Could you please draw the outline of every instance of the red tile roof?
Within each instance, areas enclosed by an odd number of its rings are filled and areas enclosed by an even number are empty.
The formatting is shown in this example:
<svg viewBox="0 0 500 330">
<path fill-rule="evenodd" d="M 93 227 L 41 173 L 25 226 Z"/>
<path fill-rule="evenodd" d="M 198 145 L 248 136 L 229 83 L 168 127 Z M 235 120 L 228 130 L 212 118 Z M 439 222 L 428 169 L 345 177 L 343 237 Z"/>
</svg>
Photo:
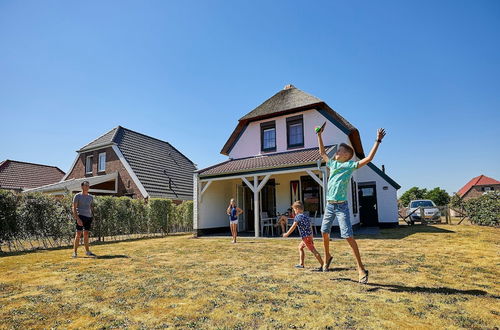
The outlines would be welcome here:
<svg viewBox="0 0 500 330">
<path fill-rule="evenodd" d="M 312 164 L 316 164 L 317 161 L 321 159 L 318 148 L 311 148 L 294 151 L 273 154 L 230 160 L 198 171 L 200 177 L 214 176 L 217 175 L 235 173 L 245 172 L 275 168 L 279 168 Z"/>
<path fill-rule="evenodd" d="M 500 181 L 494 179 L 483 175 L 478 176 L 472 179 L 457 192 L 458 195 L 462 197 L 463 196 L 473 187 L 476 186 L 493 185 L 500 184 Z"/>
<path fill-rule="evenodd" d="M 45 165 L 23 162 L 10 160 L 6 160 L 0 163 L 0 189 L 28 189 L 58 182 L 62 179 L 65 173 L 57 167 Z"/>
</svg>

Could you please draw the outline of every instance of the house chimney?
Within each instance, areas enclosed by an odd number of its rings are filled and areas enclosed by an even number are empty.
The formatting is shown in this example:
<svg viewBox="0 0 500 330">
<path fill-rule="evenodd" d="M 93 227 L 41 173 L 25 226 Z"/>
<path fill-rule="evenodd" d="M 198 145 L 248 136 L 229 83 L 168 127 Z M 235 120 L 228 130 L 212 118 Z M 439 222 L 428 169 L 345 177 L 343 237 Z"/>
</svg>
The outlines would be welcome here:
<svg viewBox="0 0 500 330">
<path fill-rule="evenodd" d="M 291 84 L 288 84 L 284 86 L 283 90 L 286 90 L 291 89 L 296 87 Z"/>
<path fill-rule="evenodd" d="M 385 173 L 385 166 L 383 165 L 380 167 L 382 168 L 382 172 Z"/>
</svg>

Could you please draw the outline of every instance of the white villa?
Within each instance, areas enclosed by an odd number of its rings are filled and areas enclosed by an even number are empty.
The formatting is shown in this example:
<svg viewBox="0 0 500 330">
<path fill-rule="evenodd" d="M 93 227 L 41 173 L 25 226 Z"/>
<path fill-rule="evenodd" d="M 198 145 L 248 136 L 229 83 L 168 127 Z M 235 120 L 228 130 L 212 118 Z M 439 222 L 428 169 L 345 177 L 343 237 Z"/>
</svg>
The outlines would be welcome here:
<svg viewBox="0 0 500 330">
<path fill-rule="evenodd" d="M 358 130 L 323 101 L 298 89 L 289 84 L 283 89 L 240 119 L 235 129 L 220 152 L 229 157 L 228 161 L 194 172 L 194 229 L 200 234 L 229 230 L 229 222 L 225 211 L 231 198 L 235 198 L 238 206 L 245 212 L 240 216 L 239 231 L 254 231 L 256 237 L 273 233 L 269 218 L 275 219 L 278 214 L 285 214 L 294 200 L 301 200 L 310 216 L 314 218 L 315 225 L 319 227 L 326 200 L 325 188 L 328 176 L 327 169 L 319 154 L 316 134 L 314 128 L 326 122 L 323 139 L 329 155 L 332 156 L 338 144 L 347 143 L 354 148 L 356 161 L 365 157 Z M 354 172 L 349 189 L 349 201 L 352 225 L 373 226 L 398 226 L 397 190 L 401 187 L 382 170 L 371 163 Z"/>
</svg>

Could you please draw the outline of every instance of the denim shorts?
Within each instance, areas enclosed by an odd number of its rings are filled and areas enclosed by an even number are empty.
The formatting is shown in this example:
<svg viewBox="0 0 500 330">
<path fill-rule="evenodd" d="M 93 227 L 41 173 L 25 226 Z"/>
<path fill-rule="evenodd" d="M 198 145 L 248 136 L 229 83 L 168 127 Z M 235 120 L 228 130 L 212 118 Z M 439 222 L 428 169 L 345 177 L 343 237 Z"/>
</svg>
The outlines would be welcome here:
<svg viewBox="0 0 500 330">
<path fill-rule="evenodd" d="M 342 238 L 346 238 L 353 237 L 353 232 L 350 217 L 348 202 L 347 201 L 343 203 L 333 204 L 328 203 L 326 207 L 325 212 L 322 223 L 321 230 L 322 233 L 330 233 L 334 220 L 337 219 L 339 224 L 341 236 Z"/>
</svg>

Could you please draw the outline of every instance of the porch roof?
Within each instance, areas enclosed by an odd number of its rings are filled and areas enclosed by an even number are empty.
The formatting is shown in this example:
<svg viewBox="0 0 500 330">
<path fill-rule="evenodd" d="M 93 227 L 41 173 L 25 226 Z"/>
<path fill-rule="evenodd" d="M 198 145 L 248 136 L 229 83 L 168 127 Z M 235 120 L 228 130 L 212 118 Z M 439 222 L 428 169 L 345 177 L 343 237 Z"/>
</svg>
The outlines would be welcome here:
<svg viewBox="0 0 500 330">
<path fill-rule="evenodd" d="M 237 159 L 232 159 L 198 171 L 200 177 L 215 177 L 230 174 L 243 173 L 263 170 L 296 167 L 307 165 L 316 165 L 318 161 L 322 161 L 317 147 L 315 148 L 311 148 L 292 151 Z M 331 146 L 325 148 L 330 152 Z"/>
<path fill-rule="evenodd" d="M 118 176 L 118 172 L 113 172 L 113 173 L 97 176 L 80 178 L 76 179 L 72 179 L 60 182 L 39 187 L 33 189 L 25 190 L 25 192 L 43 192 L 66 191 L 81 190 L 81 183 L 85 181 L 89 182 L 90 186 L 97 185 L 97 184 L 113 180 L 116 180 Z"/>
</svg>

